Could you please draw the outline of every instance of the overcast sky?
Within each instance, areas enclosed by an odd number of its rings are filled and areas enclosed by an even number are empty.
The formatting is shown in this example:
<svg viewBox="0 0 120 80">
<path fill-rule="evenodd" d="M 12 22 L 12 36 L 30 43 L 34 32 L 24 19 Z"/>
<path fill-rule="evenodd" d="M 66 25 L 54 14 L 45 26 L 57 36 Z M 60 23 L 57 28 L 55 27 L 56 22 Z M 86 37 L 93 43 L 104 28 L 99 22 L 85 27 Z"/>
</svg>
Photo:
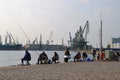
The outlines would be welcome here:
<svg viewBox="0 0 120 80">
<path fill-rule="evenodd" d="M 20 24 L 22 28 L 25 32 L 29 38 L 31 42 L 36 38 L 34 37 L 38 37 L 38 41 L 39 39 L 40 34 L 42 34 L 43 42 L 45 44 L 47 39 L 48 41 L 51 31 L 53 31 L 53 34 L 51 38 L 54 40 L 53 44 L 61 44 L 62 42 L 62 37 L 64 40 L 64 42 L 67 46 L 67 42 L 69 39 L 69 32 L 71 32 L 73 38 L 75 36 L 75 32 L 78 30 L 80 25 L 81 25 L 83 28 L 87 20 L 89 21 L 90 25 L 90 32 L 88 35 L 88 39 L 87 39 L 94 47 L 98 47 L 99 45 L 99 40 L 100 20 L 100 14 L 102 11 L 103 29 L 103 45 L 106 47 L 111 37 L 120 37 L 120 0 L 0 0 L 0 34 L 3 38 L 6 34 L 6 31 L 10 32 L 14 37 L 16 40 L 16 36 L 18 38 L 19 42 L 25 44 L 27 40 L 27 39 L 21 30 L 18 24 Z"/>
</svg>

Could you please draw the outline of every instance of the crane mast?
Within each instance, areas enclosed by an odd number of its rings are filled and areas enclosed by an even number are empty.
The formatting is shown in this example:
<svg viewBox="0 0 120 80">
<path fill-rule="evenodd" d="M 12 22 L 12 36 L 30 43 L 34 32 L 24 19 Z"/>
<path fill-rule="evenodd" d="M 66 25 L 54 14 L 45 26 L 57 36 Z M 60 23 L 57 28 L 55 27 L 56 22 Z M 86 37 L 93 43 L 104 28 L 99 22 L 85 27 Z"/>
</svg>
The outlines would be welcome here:
<svg viewBox="0 0 120 80">
<path fill-rule="evenodd" d="M 53 44 L 52 36 L 53 32 L 52 30 L 49 38 L 46 42 L 47 46 L 48 45 L 52 42 Z"/>
</svg>

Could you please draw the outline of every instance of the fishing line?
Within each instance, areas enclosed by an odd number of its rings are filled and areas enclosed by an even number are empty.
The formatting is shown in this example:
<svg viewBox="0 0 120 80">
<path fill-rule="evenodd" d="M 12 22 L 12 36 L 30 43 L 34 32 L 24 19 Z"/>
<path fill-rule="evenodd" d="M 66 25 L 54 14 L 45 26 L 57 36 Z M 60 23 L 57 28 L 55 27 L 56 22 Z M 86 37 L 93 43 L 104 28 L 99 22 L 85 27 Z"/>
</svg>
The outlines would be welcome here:
<svg viewBox="0 0 120 80">
<path fill-rule="evenodd" d="M 18 26 L 23 33 L 27 39 L 30 44 L 30 39 L 29 38 L 21 26 L 15 18 L 14 19 L 15 21 Z"/>
<path fill-rule="evenodd" d="M 28 36 L 25 32 L 22 27 L 18 22 L 16 19 L 16 18 L 13 17 L 16 23 L 25 36 L 30 44 L 30 40 Z M 34 52 L 38 55 L 40 54 L 36 51 Z M 28 46 L 29 48 L 29 43 Z"/>
<path fill-rule="evenodd" d="M 7 62 L 11 62 L 20 60 L 22 59 L 14 59 L 10 60 L 5 61 Z"/>
</svg>

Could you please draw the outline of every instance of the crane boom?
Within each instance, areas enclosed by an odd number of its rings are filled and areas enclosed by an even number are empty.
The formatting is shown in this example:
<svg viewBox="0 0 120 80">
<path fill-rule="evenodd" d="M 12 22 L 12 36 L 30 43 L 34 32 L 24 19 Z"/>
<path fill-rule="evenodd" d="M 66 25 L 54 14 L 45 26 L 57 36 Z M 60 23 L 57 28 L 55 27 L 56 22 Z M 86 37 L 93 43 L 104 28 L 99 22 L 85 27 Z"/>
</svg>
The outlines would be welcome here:
<svg viewBox="0 0 120 80">
<path fill-rule="evenodd" d="M 81 25 L 80 27 L 78 35 L 78 40 L 83 39 L 83 34 L 84 34 L 84 38 L 87 42 L 87 35 L 89 32 L 89 22 L 87 20 L 86 23 L 83 29 L 82 29 Z M 86 30 L 86 32 L 84 31 Z M 85 34 L 83 33 L 85 32 Z"/>
<path fill-rule="evenodd" d="M 49 45 L 51 41 L 53 44 L 52 36 L 53 32 L 52 30 L 49 38 L 46 42 L 47 45 Z"/>
<path fill-rule="evenodd" d="M 83 29 L 83 33 L 85 29 L 88 30 L 89 33 L 89 22 L 87 20 L 86 23 Z"/>
<path fill-rule="evenodd" d="M 89 22 L 87 20 L 86 23 L 83 29 L 83 34 L 86 28 L 85 37 L 86 42 L 87 40 L 87 35 L 89 32 Z"/>
<path fill-rule="evenodd" d="M 13 41 L 15 42 L 15 40 L 11 33 L 9 33 L 9 36 L 12 37 Z"/>
<path fill-rule="evenodd" d="M 30 43 L 30 39 L 29 38 L 25 32 L 22 27 L 14 17 L 14 19 L 15 21 L 18 26 L 25 36 L 28 41 L 28 43 Z"/>
</svg>

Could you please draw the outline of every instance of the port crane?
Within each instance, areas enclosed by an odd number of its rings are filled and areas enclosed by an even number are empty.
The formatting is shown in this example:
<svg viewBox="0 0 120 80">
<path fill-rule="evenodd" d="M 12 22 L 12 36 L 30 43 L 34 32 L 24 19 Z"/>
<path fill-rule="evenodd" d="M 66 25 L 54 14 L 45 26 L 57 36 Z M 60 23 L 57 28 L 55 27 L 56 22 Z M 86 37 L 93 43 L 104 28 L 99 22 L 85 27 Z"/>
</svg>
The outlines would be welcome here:
<svg viewBox="0 0 120 80">
<path fill-rule="evenodd" d="M 87 35 L 89 32 L 89 23 L 90 22 L 86 21 L 85 25 L 82 29 L 81 25 L 78 31 L 77 29 L 77 32 L 75 33 L 75 37 L 72 39 L 70 31 L 69 34 L 70 40 L 69 41 L 72 47 L 76 49 L 77 48 L 82 49 L 86 47 L 87 46 L 86 42 L 87 44 Z M 84 33 L 85 33 L 85 34 L 84 35 Z"/>
<path fill-rule="evenodd" d="M 11 33 L 8 33 L 8 31 L 5 37 L 5 44 L 11 45 L 16 44 L 15 40 Z"/>
<path fill-rule="evenodd" d="M 49 38 L 46 42 L 47 45 L 51 44 L 49 43 L 53 43 L 52 37 L 53 33 L 53 32 L 52 30 Z"/>
<path fill-rule="evenodd" d="M 38 44 L 38 40 L 36 36 L 32 43 L 33 45 Z"/>
<path fill-rule="evenodd" d="M 82 29 L 81 25 L 80 27 L 78 36 L 78 40 L 82 39 L 86 39 L 84 40 L 87 41 L 87 35 L 89 32 L 89 22 L 87 20 L 86 23 L 83 29 Z M 85 31 L 85 35 L 83 35 L 84 33 Z"/>
</svg>

